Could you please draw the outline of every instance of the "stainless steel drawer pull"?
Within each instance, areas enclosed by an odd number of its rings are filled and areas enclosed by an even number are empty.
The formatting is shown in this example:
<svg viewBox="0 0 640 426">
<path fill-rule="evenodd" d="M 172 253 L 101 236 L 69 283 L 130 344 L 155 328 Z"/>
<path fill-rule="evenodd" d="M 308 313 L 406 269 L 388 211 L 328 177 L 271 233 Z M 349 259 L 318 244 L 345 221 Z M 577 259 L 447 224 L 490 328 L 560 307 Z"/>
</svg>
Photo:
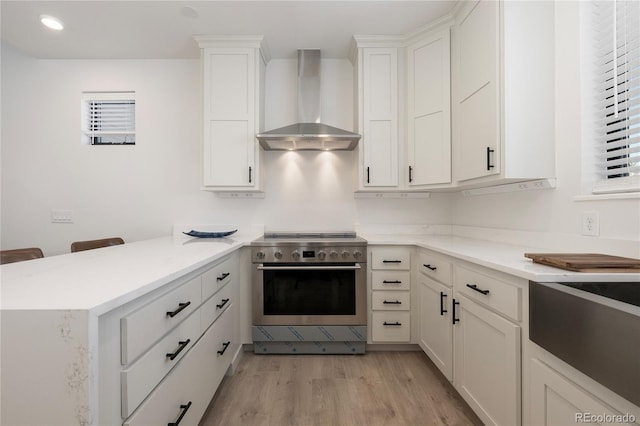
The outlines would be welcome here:
<svg viewBox="0 0 640 426">
<path fill-rule="evenodd" d="M 221 281 L 228 277 L 231 274 L 229 273 L 223 273 L 222 275 L 216 278 L 218 280 L 216 281 Z"/>
<path fill-rule="evenodd" d="M 185 302 L 187 303 L 179 303 L 177 309 L 173 311 L 170 311 L 166 312 L 166 316 L 168 316 L 172 318 L 178 314 L 184 309 L 192 303 L 189 301 Z"/>
<path fill-rule="evenodd" d="M 383 324 L 385 326 L 402 326 L 402 324 L 401 323 L 396 321 L 397 322 L 390 323 L 385 321 Z"/>
<path fill-rule="evenodd" d="M 397 280 L 382 280 L 383 284 L 401 284 L 402 282 L 403 281 Z"/>
<path fill-rule="evenodd" d="M 490 293 L 490 291 L 488 290 L 483 290 L 479 288 L 478 288 L 476 284 L 466 284 L 466 286 L 484 295 L 486 295 Z"/>
<path fill-rule="evenodd" d="M 345 266 L 265 266 L 262 264 L 257 266 L 257 270 L 360 270 L 361 268 L 360 264 Z"/>
<path fill-rule="evenodd" d="M 178 426 L 181 421 L 192 404 L 191 400 L 186 404 L 187 405 L 183 404 L 180 405 L 181 413 L 176 422 L 170 422 L 166 425 L 168 426 Z"/>
<path fill-rule="evenodd" d="M 172 361 L 179 355 L 181 351 L 185 349 L 186 345 L 187 347 L 190 342 L 190 338 L 185 341 L 179 341 L 179 346 L 177 350 L 173 353 L 167 353 L 166 356 L 168 358 Z"/>
<path fill-rule="evenodd" d="M 397 300 L 395 301 L 389 301 L 385 300 L 384 299 L 383 304 L 394 304 L 401 305 L 402 303 L 402 302 Z"/>
<path fill-rule="evenodd" d="M 216 306 L 218 309 L 222 309 L 230 300 L 229 298 L 225 299 L 222 299 L 220 304 L 216 304 Z"/>
<path fill-rule="evenodd" d="M 402 261 L 400 260 L 384 260 L 381 262 L 386 263 L 402 263 Z"/>
<path fill-rule="evenodd" d="M 423 266 L 432 271 L 436 271 L 437 269 L 437 267 L 433 266 L 430 265 L 432 264 L 423 264 Z"/>
</svg>

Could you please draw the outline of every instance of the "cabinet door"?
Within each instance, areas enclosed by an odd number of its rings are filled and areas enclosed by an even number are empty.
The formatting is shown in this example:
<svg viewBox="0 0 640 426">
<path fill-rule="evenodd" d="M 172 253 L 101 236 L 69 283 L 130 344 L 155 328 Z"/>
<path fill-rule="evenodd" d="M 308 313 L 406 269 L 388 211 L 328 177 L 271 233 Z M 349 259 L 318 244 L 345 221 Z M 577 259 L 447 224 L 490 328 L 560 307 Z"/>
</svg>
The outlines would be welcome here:
<svg viewBox="0 0 640 426">
<path fill-rule="evenodd" d="M 362 181 L 364 187 L 392 187 L 398 185 L 398 101 L 397 50 L 393 48 L 363 48 L 363 137 L 361 143 L 363 147 L 363 174 Z"/>
<path fill-rule="evenodd" d="M 485 424 L 508 425 L 521 425 L 520 356 L 520 327 L 457 293 L 455 293 L 451 314 L 457 319 L 454 329 L 454 386 Z"/>
<path fill-rule="evenodd" d="M 203 50 L 204 116 L 204 154 L 203 180 L 205 186 L 253 187 L 256 181 L 255 148 L 256 119 L 255 115 L 256 97 L 256 49 L 248 48 L 209 48 Z"/>
<path fill-rule="evenodd" d="M 613 417 L 621 414 L 616 412 L 605 404 L 537 359 L 531 359 L 531 423 L 536 425 L 553 426 L 581 424 L 587 423 L 604 424 L 612 422 L 597 421 L 598 416 L 609 416 Z M 588 419 L 584 416 L 593 416 L 596 420 Z"/>
<path fill-rule="evenodd" d="M 409 186 L 415 186 L 451 182 L 450 94 L 450 46 L 449 27 L 439 33 L 407 47 L 408 81 L 408 128 Z"/>
<path fill-rule="evenodd" d="M 453 329 L 451 319 L 451 289 L 424 276 L 419 276 L 420 305 L 420 336 L 419 345 L 448 379 L 453 381 Z"/>
<path fill-rule="evenodd" d="M 457 121 L 458 125 L 457 176 L 460 181 L 500 173 L 500 165 L 499 82 L 499 38 L 499 1 L 481 0 L 468 6 L 468 13 L 463 16 L 458 25 Z"/>
</svg>

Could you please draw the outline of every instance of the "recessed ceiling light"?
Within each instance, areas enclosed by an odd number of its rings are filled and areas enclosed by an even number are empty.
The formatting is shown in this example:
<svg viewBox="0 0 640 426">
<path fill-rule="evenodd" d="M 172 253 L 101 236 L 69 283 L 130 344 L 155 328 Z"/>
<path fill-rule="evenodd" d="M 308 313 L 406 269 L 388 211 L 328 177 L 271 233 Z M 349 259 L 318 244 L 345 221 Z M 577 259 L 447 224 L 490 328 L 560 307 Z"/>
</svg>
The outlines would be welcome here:
<svg viewBox="0 0 640 426">
<path fill-rule="evenodd" d="M 42 24 L 51 29 L 59 31 L 65 28 L 63 24 L 58 18 L 48 15 L 40 15 L 40 20 Z"/>
</svg>

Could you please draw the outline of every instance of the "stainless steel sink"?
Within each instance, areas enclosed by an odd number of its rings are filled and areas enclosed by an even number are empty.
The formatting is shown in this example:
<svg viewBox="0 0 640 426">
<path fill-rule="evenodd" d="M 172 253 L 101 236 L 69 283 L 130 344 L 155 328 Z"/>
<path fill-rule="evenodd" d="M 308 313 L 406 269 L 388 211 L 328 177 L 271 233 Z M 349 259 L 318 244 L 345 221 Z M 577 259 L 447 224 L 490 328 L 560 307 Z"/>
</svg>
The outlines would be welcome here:
<svg viewBox="0 0 640 426">
<path fill-rule="evenodd" d="M 640 282 L 608 283 L 542 283 L 530 282 L 529 288 L 530 320 L 529 336 L 530 340 L 598 382 L 636 405 L 640 405 Z"/>
</svg>

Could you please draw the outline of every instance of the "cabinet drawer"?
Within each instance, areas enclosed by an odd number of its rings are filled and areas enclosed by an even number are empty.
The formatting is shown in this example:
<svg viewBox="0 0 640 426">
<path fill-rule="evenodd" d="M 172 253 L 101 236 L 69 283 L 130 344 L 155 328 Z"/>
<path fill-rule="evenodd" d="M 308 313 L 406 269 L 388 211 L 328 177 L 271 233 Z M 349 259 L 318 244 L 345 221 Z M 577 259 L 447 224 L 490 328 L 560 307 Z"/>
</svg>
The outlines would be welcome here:
<svg viewBox="0 0 640 426">
<path fill-rule="evenodd" d="M 404 311 L 392 312 L 376 311 L 372 313 L 372 341 L 377 342 L 410 342 L 410 312 Z"/>
<path fill-rule="evenodd" d="M 375 270 L 410 270 L 410 249 L 402 247 L 391 247 L 385 248 L 376 248 L 371 250 L 371 268 Z"/>
<path fill-rule="evenodd" d="M 122 418 L 129 416 L 133 411 L 147 396 L 155 386 L 159 383 L 169 370 L 174 367 L 195 343 L 201 334 L 199 312 L 195 312 L 181 323 L 159 342 L 148 351 L 128 369 L 121 372 L 122 406 Z M 168 354 L 176 354 L 172 360 Z"/>
<path fill-rule="evenodd" d="M 517 321 L 521 320 L 521 309 L 522 289 L 517 286 L 483 274 L 460 267 L 457 267 L 455 281 L 456 290 L 470 298 L 490 307 L 499 312 Z"/>
<path fill-rule="evenodd" d="M 452 263 L 444 258 L 423 252 L 419 254 L 419 269 L 421 273 L 438 281 L 450 287 L 452 284 Z"/>
<path fill-rule="evenodd" d="M 129 315 L 121 319 L 121 361 L 123 365 L 127 365 L 138 357 L 160 338 L 183 320 L 197 308 L 201 301 L 201 277 L 197 277 L 146 305 Z"/>
<path fill-rule="evenodd" d="M 224 286 L 239 275 L 238 266 L 238 261 L 237 256 L 231 256 L 216 265 L 202 275 L 202 300 L 206 300 Z"/>
<path fill-rule="evenodd" d="M 180 422 L 180 426 L 197 425 L 205 411 L 219 383 L 214 384 L 215 372 L 211 365 L 211 359 L 216 356 L 215 347 L 217 329 L 210 328 L 207 332 L 183 358 L 180 362 L 165 378 L 134 413 L 131 417 L 124 422 L 124 426 L 137 426 L 160 425 L 176 422 L 182 412 L 186 411 Z"/>
<path fill-rule="evenodd" d="M 408 311 L 410 308 L 410 292 L 406 291 L 374 291 L 372 294 L 372 310 L 379 310 Z"/>
<path fill-rule="evenodd" d="M 233 303 L 234 286 L 239 284 L 232 282 L 223 287 L 223 288 L 207 301 L 203 305 L 201 309 L 201 330 L 204 331 Z"/>
<path fill-rule="evenodd" d="M 410 290 L 410 271 L 372 271 L 372 290 Z"/>
</svg>

